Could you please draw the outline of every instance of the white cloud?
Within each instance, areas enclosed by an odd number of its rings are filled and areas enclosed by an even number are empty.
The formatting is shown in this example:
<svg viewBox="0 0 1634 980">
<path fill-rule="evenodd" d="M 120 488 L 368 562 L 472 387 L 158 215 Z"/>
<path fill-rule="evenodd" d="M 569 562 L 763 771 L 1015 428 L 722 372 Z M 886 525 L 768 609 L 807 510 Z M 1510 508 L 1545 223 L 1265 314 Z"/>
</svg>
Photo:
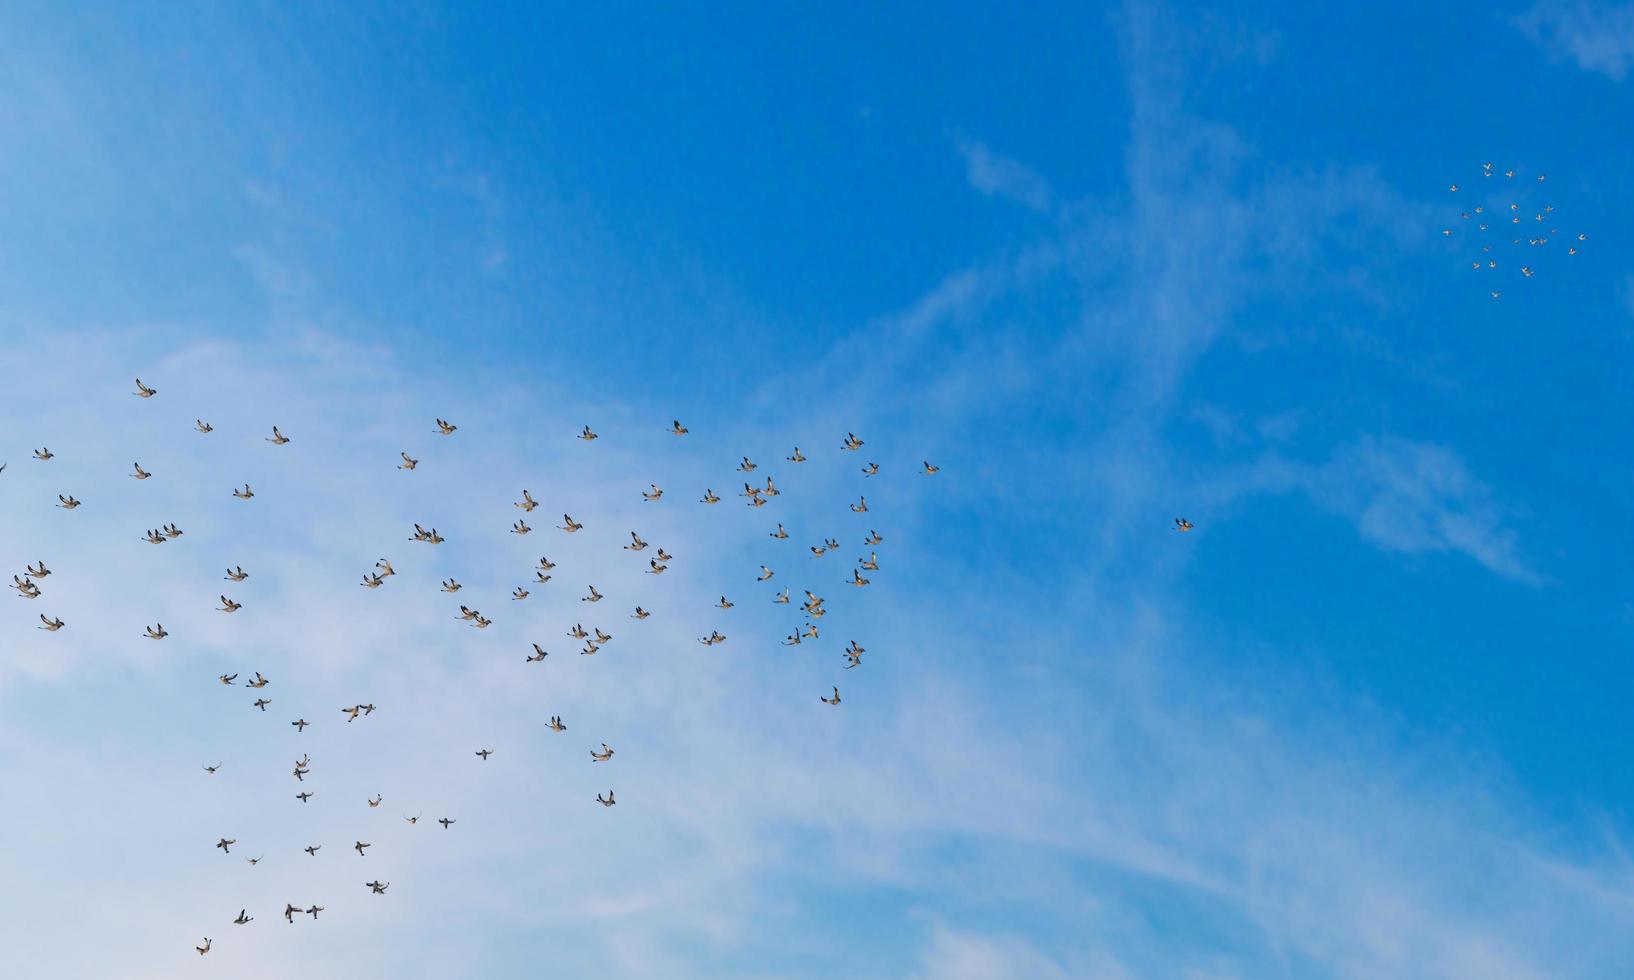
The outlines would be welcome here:
<svg viewBox="0 0 1634 980">
<path fill-rule="evenodd" d="M 1575 0 L 1544 0 L 1516 20 L 1517 26 L 1534 41 L 1556 55 L 1571 58 L 1582 70 L 1599 72 L 1615 80 L 1622 80 L 1634 64 L 1634 4 L 1593 4 Z"/>
<path fill-rule="evenodd" d="M 1053 193 L 1047 180 L 1025 164 L 992 151 L 985 144 L 961 139 L 957 146 L 966 163 L 966 177 L 971 186 L 984 194 L 1012 200 L 1040 213 L 1048 212 L 1052 206 Z"/>
</svg>

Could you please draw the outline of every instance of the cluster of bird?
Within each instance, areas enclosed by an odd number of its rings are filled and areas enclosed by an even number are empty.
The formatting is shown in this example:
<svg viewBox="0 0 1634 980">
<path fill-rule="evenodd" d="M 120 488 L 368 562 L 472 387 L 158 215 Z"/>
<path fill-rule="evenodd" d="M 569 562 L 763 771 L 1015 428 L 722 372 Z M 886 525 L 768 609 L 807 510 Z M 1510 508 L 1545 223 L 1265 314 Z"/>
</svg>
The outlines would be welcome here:
<svg viewBox="0 0 1634 980">
<path fill-rule="evenodd" d="M 1520 185 L 1503 184 L 1504 191 L 1497 204 L 1477 203 L 1461 209 L 1458 233 L 1452 225 L 1441 230 L 1443 237 L 1452 238 L 1456 235 L 1467 239 L 1480 250 L 1471 254 L 1471 270 L 1479 273 L 1503 275 L 1516 270 L 1522 279 L 1530 279 L 1538 272 L 1540 259 L 1551 242 L 1560 236 L 1560 228 L 1551 226 L 1557 219 L 1554 205 L 1529 203 L 1530 195 L 1515 188 L 1527 186 L 1524 180 Z M 1580 231 L 1565 247 L 1566 256 L 1577 256 L 1589 236 Z M 1482 163 L 1482 179 L 1490 179 L 1500 175 L 1491 162 Z M 1530 184 L 1536 188 L 1546 183 L 1546 174 L 1537 174 Z M 1501 170 L 1501 176 L 1506 182 L 1515 180 L 1515 169 Z M 1466 193 L 1457 182 L 1449 184 L 1450 193 Z M 1502 288 L 1488 288 L 1492 299 L 1501 298 Z M 1521 229 L 1529 216 L 1531 223 L 1526 230 Z"/>
<path fill-rule="evenodd" d="M 804 588 L 800 606 L 806 621 L 782 641 L 791 646 L 819 637 L 819 623 L 827 614 L 826 598 Z M 13 576 L 13 587 L 22 598 L 37 600 L 44 594 L 39 582 L 52 573 L 43 560 Z M 613 640 L 613 635 L 600 627 L 575 623 L 566 635 L 583 642 L 580 655 L 594 655 Z M 769 475 L 763 485 L 744 481 L 741 495 L 749 508 L 761 508 L 782 493 Z M 858 559 L 847 584 L 857 588 L 870 586 L 872 579 L 861 574 L 879 572 L 878 551 L 870 550 L 867 558 Z M 397 574 L 389 560 L 382 557 L 360 583 L 365 588 L 379 589 Z M 304 785 L 313 763 L 305 752 L 294 764 L 293 775 L 302 786 L 295 798 L 304 804 L 314 795 Z M 525 515 L 510 528 L 517 535 L 532 533 L 525 517 L 540 505 L 526 489 L 515 504 Z M 143 540 L 161 545 L 185 534 L 176 523 L 149 530 Z M 648 560 L 647 574 L 660 575 L 667 571 L 676 557 L 660 546 Z M 415 524 L 411 542 L 438 545 L 446 540 L 435 528 Z M 541 556 L 530 585 L 537 587 L 550 581 L 557 563 Z M 865 648 L 852 639 L 843 651 L 846 671 L 861 666 Z M 462 603 L 457 618 L 484 630 L 493 620 Z M 341 707 L 349 724 L 378 710 L 372 702 Z M 288 923 L 298 913 L 317 917 L 323 906 L 287 903 L 283 915 Z M 820 558 L 841 548 L 838 539 L 826 537 L 808 549 L 812 558 Z M 616 753 L 606 742 L 590 752 L 592 763 L 608 763 Z M 239 585 L 251 576 L 240 564 L 227 568 L 224 580 Z M 633 530 L 623 550 L 640 554 L 651 546 Z M 716 629 L 697 639 L 705 647 L 725 644 L 728 635 Z M 141 634 L 155 642 L 171 636 L 162 623 L 154 623 Z M 243 686 L 259 692 L 273 682 L 258 670 Z M 62 619 L 41 614 L 41 631 L 58 632 L 66 626 Z M 564 513 L 563 522 L 555 527 L 565 533 L 579 533 L 585 525 Z M 217 610 L 227 615 L 239 611 L 243 604 L 222 594 Z M 860 452 L 865 441 L 849 432 L 840 447 L 847 452 Z M 440 418 L 435 420 L 436 435 L 453 436 L 460 427 Z M 839 706 L 842 697 L 836 684 L 819 698 L 824 705 Z M 595 605 L 608 597 L 591 584 L 580 602 Z M 665 492 L 655 483 L 640 495 L 648 504 L 660 501 Z M 536 642 L 525 663 L 542 663 L 550 653 Z M 292 442 L 275 425 L 266 441 L 278 447 Z M 75 496 L 59 495 L 57 506 L 71 511 L 83 505 Z M 871 528 L 862 545 L 873 550 L 886 539 Z M 153 398 L 158 390 L 136 379 L 135 396 Z M 441 581 L 442 593 L 459 593 L 464 586 L 452 577 Z M 398 470 L 413 471 L 421 461 L 402 452 Z M 384 895 L 390 883 L 377 880 L 364 883 L 373 895 Z M 739 474 L 752 474 L 759 467 L 745 455 L 736 469 Z M 594 798 L 603 808 L 617 805 L 613 789 Z M 224 686 L 237 687 L 239 673 L 221 673 L 216 679 Z M 708 487 L 699 502 L 713 507 L 723 499 Z M 546 727 L 557 733 L 567 731 L 560 715 L 552 715 Z M 527 600 L 531 589 L 518 585 L 509 596 L 513 602 Z M 870 512 L 865 496 L 848 506 L 854 515 Z M 231 495 L 246 502 L 256 496 L 247 483 Z M 214 846 L 227 854 L 238 841 L 223 835 Z M 768 536 L 781 542 L 791 537 L 780 522 Z M 865 479 L 879 475 L 879 464 L 870 462 L 860 468 Z M 46 463 L 56 456 L 47 447 L 34 451 L 34 459 Z M 785 587 L 770 600 L 775 604 L 791 604 L 789 589 Z M 653 613 L 637 604 L 629 618 L 645 621 Z M 798 446 L 785 460 L 796 465 L 808 462 Z M 588 442 L 601 438 L 586 424 L 577 438 Z M 776 573 L 762 564 L 756 582 L 770 582 Z M 273 701 L 259 695 L 250 705 L 263 713 Z M 299 736 L 311 723 L 303 717 L 289 722 Z M 254 920 L 243 908 L 231 922 L 242 926 Z M 722 594 L 714 607 L 725 611 L 737 605 Z M 690 431 L 676 419 L 668 431 L 683 437 Z M 142 481 L 154 475 L 137 464 L 131 476 Z M 361 858 L 373 844 L 358 840 L 352 845 Z M 208 435 L 215 427 L 196 418 L 195 430 Z M 213 947 L 209 937 L 195 948 L 202 957 Z M 473 753 L 484 762 L 495 752 L 485 746 Z M 378 808 L 384 799 L 379 794 L 366 798 L 370 808 Z M 939 468 L 924 461 L 921 474 L 935 475 Z M 437 821 L 446 831 L 457 821 L 446 816 Z M 315 858 L 322 844 L 303 847 L 305 853 Z M 201 767 L 212 775 L 222 766 L 218 763 Z M 1190 530 L 1191 524 L 1177 519 L 1177 530 Z M 403 817 L 410 826 L 418 823 L 420 815 Z M 263 855 L 245 859 L 254 867 Z"/>
</svg>

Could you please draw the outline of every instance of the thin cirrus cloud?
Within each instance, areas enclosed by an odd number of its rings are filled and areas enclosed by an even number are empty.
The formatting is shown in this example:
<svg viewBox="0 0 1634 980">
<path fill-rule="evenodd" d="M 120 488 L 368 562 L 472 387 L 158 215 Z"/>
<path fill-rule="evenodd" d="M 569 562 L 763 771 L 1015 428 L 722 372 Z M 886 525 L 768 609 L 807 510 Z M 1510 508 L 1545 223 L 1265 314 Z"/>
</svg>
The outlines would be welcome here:
<svg viewBox="0 0 1634 980">
<path fill-rule="evenodd" d="M 1556 56 L 1569 59 L 1583 70 L 1597 72 L 1617 81 L 1623 80 L 1634 65 L 1634 4 L 1597 4 L 1574 0 L 1544 0 L 1514 21 L 1523 33 Z"/>
<path fill-rule="evenodd" d="M 986 195 L 1000 197 L 1017 202 L 1034 211 L 1044 213 L 1050 211 L 1054 196 L 1049 182 L 1026 164 L 995 152 L 983 143 L 960 138 L 956 145 L 966 164 L 966 177 L 971 187 Z"/>
</svg>

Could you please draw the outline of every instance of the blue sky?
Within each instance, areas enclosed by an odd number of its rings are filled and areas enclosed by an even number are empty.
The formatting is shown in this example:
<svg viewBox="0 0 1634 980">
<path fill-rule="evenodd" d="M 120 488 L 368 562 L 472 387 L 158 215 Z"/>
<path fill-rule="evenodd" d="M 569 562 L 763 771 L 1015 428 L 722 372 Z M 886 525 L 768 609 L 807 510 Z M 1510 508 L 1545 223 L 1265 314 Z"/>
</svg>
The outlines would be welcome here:
<svg viewBox="0 0 1634 980">
<path fill-rule="evenodd" d="M 1160 5 L 563 11 L 516 5 L 11 6 L 0 17 L 0 421 L 5 565 L 48 560 L 47 596 L 0 612 L 1 941 L 32 977 L 495 976 L 1049 978 L 1624 977 L 1634 965 L 1627 690 L 1634 681 L 1625 371 L 1634 312 L 1626 175 L 1634 164 L 1634 5 L 1547 3 L 1439 6 Z M 840 506 L 864 491 L 886 540 L 878 586 L 846 596 L 835 627 L 871 648 L 866 668 L 840 676 L 840 638 L 792 654 L 775 643 L 790 626 L 751 579 L 767 553 L 763 513 L 694 505 L 706 485 L 726 495 L 744 453 L 770 465 L 795 539 L 863 531 Z M 653 621 L 617 624 L 625 649 L 523 666 L 527 644 L 580 615 L 578 575 L 518 616 L 502 598 L 542 551 L 622 598 L 656 586 L 589 545 L 505 535 L 522 487 L 615 540 L 636 520 L 687 563 Z M 1548 246 L 1484 271 L 1465 209 L 1515 203 L 1560 227 Z M 434 580 L 453 573 L 507 616 L 480 635 L 450 621 Z M 389 897 L 361 895 L 342 838 L 370 833 Z M 208 609 L 226 563 L 253 565 L 247 608 L 228 621 Z M 322 765 L 324 796 L 298 811 L 280 769 L 305 749 Z M 276 678 L 267 719 L 212 678 L 258 668 Z M 616 810 L 582 805 L 606 786 L 581 753 L 604 739 L 619 748 Z M 741 600 L 721 654 L 696 646 L 721 591 Z M 434 563 L 400 538 L 415 520 L 454 532 Z M 274 855 L 252 870 L 207 847 L 233 833 Z M 887 468 L 868 483 L 838 446 L 850 430 Z M 325 922 L 286 928 L 276 911 L 294 898 L 331 906 Z M 360 593 L 356 577 L 387 553 L 403 587 Z M 330 708 L 360 697 L 391 707 L 348 731 Z M 139 534 L 166 520 L 190 532 L 155 556 Z M 44 602 L 72 624 L 59 635 L 33 630 Z M 247 513 L 225 490 L 248 480 L 264 506 Z M 395 824 L 397 803 L 456 829 Z M 427 459 L 409 482 L 393 467 L 402 448 Z M 653 480 L 672 492 L 661 512 L 635 495 Z M 325 722 L 296 739 L 279 709 Z M 297 441 L 275 451 L 259 440 L 274 422 Z M 840 680 L 847 700 L 836 713 L 814 698 Z M 605 434 L 592 453 L 572 437 L 586 421 Z M 456 439 L 433 441 L 433 416 L 461 423 Z M 128 396 L 135 375 L 162 389 L 149 403 Z M 139 629 L 175 623 L 161 654 Z M 49 507 L 60 491 L 87 500 L 73 515 Z M 814 458 L 799 471 L 778 462 L 797 444 Z M 127 480 L 133 455 L 157 476 Z"/>
</svg>

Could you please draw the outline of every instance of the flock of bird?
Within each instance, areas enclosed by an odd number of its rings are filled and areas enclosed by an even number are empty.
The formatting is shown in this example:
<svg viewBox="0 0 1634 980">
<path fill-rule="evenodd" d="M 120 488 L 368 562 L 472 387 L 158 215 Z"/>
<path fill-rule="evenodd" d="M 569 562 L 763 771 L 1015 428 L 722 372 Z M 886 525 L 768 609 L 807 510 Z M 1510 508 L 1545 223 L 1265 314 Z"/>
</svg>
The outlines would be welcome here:
<svg viewBox="0 0 1634 980">
<path fill-rule="evenodd" d="M 1530 279 L 1538 273 L 1552 241 L 1558 241 L 1560 234 L 1554 205 L 1532 203 L 1538 197 L 1521 189 L 1529 184 L 1534 188 L 1541 188 L 1547 180 L 1547 175 L 1538 174 L 1531 180 L 1514 184 L 1517 172 L 1511 167 L 1498 172 L 1490 161 L 1482 164 L 1482 181 L 1476 186 L 1489 193 L 1494 186 L 1501 191 L 1496 201 L 1468 204 L 1460 210 L 1460 225 L 1444 227 L 1442 237 L 1468 239 L 1473 250 L 1469 258 L 1471 270 L 1486 276 L 1506 276 L 1518 272 L 1520 279 Z M 1567 238 L 1564 250 L 1567 256 L 1577 256 L 1588 239 L 1587 233 L 1579 232 Z M 1502 296 L 1502 279 L 1488 286 L 1489 295 L 1496 300 Z M 1449 186 L 1449 192 L 1469 197 L 1470 190 L 1453 181 Z"/>
<path fill-rule="evenodd" d="M 763 600 L 778 605 L 798 604 L 804 619 L 782 642 L 790 647 L 819 638 L 829 599 L 806 587 L 797 601 L 786 586 Z M 754 476 L 759 466 L 745 455 L 735 470 L 743 481 L 743 506 L 758 509 L 769 505 L 783 493 L 771 476 Z M 881 566 L 878 549 L 887 539 L 872 527 L 859 539 L 868 556 L 857 559 L 848 579 L 833 580 L 857 589 L 870 587 Z M 645 572 L 656 577 L 668 572 L 677 558 L 662 546 L 654 547 L 633 529 L 621 550 L 647 558 Z M 13 575 L 13 586 L 19 598 L 39 602 L 49 591 L 41 585 L 53 572 L 42 560 Z M 585 657 L 597 654 L 615 639 L 612 633 L 599 626 L 576 623 L 565 634 L 584 645 L 577 652 Z M 508 598 L 519 603 L 552 580 L 558 564 L 542 556 L 529 583 L 515 587 Z M 536 530 L 527 522 L 539 503 L 525 488 L 514 505 L 523 515 L 510 526 L 511 534 L 526 535 Z M 389 559 L 381 557 L 358 584 L 369 589 L 384 588 L 397 573 Z M 306 781 L 312 770 L 312 759 L 304 751 L 291 769 L 298 788 L 295 799 L 304 804 L 314 796 Z M 249 707 L 265 713 L 273 701 L 261 692 L 274 682 L 258 670 L 241 685 L 258 693 Z M 141 540 L 158 547 L 186 534 L 179 525 L 171 523 L 146 531 Z M 446 541 L 437 528 L 416 524 L 408 542 L 434 547 Z M 494 621 L 476 608 L 460 603 L 455 619 L 484 630 Z M 282 916 L 290 924 L 299 913 L 316 919 L 324 907 L 314 903 L 286 903 Z M 861 667 L 866 649 L 853 638 L 842 651 L 845 671 Z M 372 702 L 339 707 L 348 725 L 379 710 Z M 839 538 L 825 537 L 807 549 L 811 560 L 842 550 Z M 40 612 L 38 629 L 53 633 L 73 628 L 59 617 Z M 226 567 L 223 580 L 239 587 L 253 577 L 241 564 Z M 592 765 L 610 764 L 616 751 L 606 742 L 588 752 Z M 700 646 L 714 647 L 728 642 L 728 634 L 717 628 L 696 638 Z M 580 599 L 587 611 L 610 598 L 591 584 Z M 227 616 L 239 611 L 245 604 L 221 592 L 216 610 Z M 172 634 L 157 621 L 137 635 L 161 643 Z M 567 534 L 579 533 L 586 526 L 565 512 L 555 530 Z M 852 432 L 838 444 L 843 453 L 860 453 L 866 443 Z M 438 417 L 433 434 L 453 438 L 461 427 Z M 59 494 L 55 506 L 70 511 L 86 505 L 74 495 Z M 640 493 L 645 503 L 658 503 L 667 493 L 655 483 Z M 818 698 L 824 704 L 838 708 L 842 700 L 837 683 Z M 279 448 L 293 441 L 274 425 L 265 441 Z M 231 496 L 247 503 L 257 497 L 249 483 L 231 490 Z M 153 399 L 159 390 L 136 378 L 134 396 Z M 459 594 L 465 586 L 452 576 L 441 581 L 440 593 Z M 550 654 L 538 642 L 523 662 L 542 664 Z M 866 496 L 860 495 L 847 508 L 852 515 L 870 514 Z M 361 883 L 373 895 L 384 895 L 391 883 L 376 879 Z M 869 461 L 858 467 L 864 481 L 881 474 L 879 463 Z M 596 795 L 594 802 L 607 809 L 618 804 L 613 789 Z M 791 536 L 780 521 L 767 535 L 782 546 Z M 756 583 L 770 583 L 778 573 L 763 563 L 754 577 Z M 402 451 L 397 470 L 414 471 L 421 461 Z M 214 846 L 226 856 L 238 842 L 236 837 L 220 836 Z M 215 678 L 222 686 L 238 688 L 240 673 L 221 673 Z M 716 506 L 724 501 L 711 487 L 698 500 L 703 506 Z M 33 452 L 34 460 L 48 464 L 57 455 L 45 446 Z M 561 715 L 552 715 L 546 727 L 555 734 L 567 731 Z M 256 920 L 242 908 L 236 917 L 223 920 L 242 927 Z M 298 736 L 313 723 L 300 716 L 288 722 Z M 784 460 L 796 466 L 809 460 L 797 446 Z M 146 481 L 155 475 L 135 462 L 130 477 Z M 362 859 L 374 843 L 358 839 L 350 847 Z M 628 617 L 641 622 L 654 614 L 637 604 Z M 588 443 L 601 437 L 586 424 L 576 438 Z M 738 605 L 722 594 L 712 607 L 723 612 Z M 678 437 L 687 436 L 689 429 L 675 419 L 667 431 Z M 479 762 L 486 762 L 495 751 L 483 745 L 473 752 Z M 939 467 L 924 461 L 917 472 L 928 477 L 939 472 Z M 195 431 L 207 435 L 215 431 L 213 426 L 196 418 Z M 201 957 L 212 950 L 211 937 L 194 947 Z M 323 844 L 310 844 L 300 850 L 315 859 Z M 457 820 L 445 815 L 436 821 L 446 832 Z M 221 769 L 221 761 L 201 767 L 208 777 Z M 371 809 L 382 806 L 382 795 L 364 798 Z M 1191 523 L 1177 517 L 1175 530 L 1190 531 Z M 244 859 L 253 867 L 263 861 L 264 854 Z M 418 815 L 402 817 L 410 827 L 419 823 Z"/>
</svg>

